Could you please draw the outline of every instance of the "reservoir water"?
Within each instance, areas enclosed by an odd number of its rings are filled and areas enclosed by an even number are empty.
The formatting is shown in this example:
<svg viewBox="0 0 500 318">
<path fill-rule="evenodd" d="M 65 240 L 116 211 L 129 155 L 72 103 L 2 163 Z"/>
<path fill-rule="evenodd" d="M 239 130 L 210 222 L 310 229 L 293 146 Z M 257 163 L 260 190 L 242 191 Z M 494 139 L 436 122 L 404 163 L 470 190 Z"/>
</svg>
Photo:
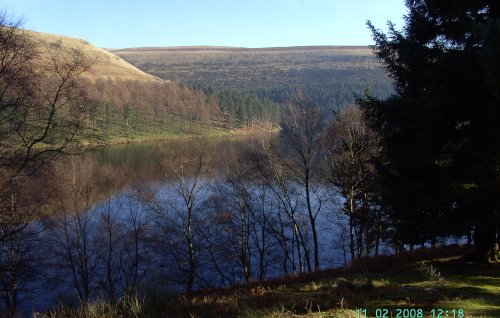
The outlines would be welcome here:
<svg viewBox="0 0 500 318">
<path fill-rule="evenodd" d="M 218 287 L 298 273 L 313 268 L 313 239 L 302 186 L 283 165 L 259 166 L 269 144 L 271 137 L 236 137 L 229 138 L 189 139 L 150 143 L 107 146 L 82 156 L 69 158 L 54 168 L 53 182 L 57 182 L 50 205 L 51 215 L 29 225 L 26 230 L 33 234 L 19 241 L 19 254 L 26 258 L 26 268 L 19 268 L 23 280 L 17 291 L 19 306 L 27 316 L 34 311 L 45 311 L 62 303 L 77 306 L 83 301 L 110 300 L 132 293 L 165 293 L 210 287 Z M 320 268 L 340 267 L 348 263 L 346 217 L 339 211 L 343 202 L 324 178 L 325 172 L 318 168 L 313 180 L 312 201 L 317 226 Z"/>
</svg>

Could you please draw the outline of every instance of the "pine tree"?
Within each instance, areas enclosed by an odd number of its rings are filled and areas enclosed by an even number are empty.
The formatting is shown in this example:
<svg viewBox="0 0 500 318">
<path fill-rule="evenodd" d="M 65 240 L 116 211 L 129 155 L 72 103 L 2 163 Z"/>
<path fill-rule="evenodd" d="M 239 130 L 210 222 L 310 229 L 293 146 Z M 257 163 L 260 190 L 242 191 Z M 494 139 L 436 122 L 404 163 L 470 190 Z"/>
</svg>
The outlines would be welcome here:
<svg viewBox="0 0 500 318">
<path fill-rule="evenodd" d="M 409 244 L 426 241 L 434 242 L 437 237 L 453 234 L 463 235 L 473 229 L 476 255 L 494 257 L 499 218 L 500 196 L 500 136 L 499 63 L 500 33 L 499 2 L 491 0 L 468 1 L 464 0 L 407 0 L 408 11 L 403 29 L 399 31 L 390 22 L 388 35 L 368 23 L 375 41 L 374 52 L 382 61 L 395 86 L 396 93 L 384 101 L 369 97 L 360 102 L 372 126 L 383 138 L 383 157 L 378 167 L 381 179 L 384 204 L 392 217 L 394 229 L 401 241 Z"/>
</svg>

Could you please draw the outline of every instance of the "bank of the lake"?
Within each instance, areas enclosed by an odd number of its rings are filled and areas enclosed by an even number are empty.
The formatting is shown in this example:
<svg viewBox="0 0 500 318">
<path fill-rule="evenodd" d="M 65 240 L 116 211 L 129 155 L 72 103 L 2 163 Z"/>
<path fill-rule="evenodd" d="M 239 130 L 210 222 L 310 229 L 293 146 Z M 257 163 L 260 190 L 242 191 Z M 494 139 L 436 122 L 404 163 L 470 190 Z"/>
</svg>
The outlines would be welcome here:
<svg viewBox="0 0 500 318">
<path fill-rule="evenodd" d="M 91 147 L 107 145 L 132 144 L 135 143 L 148 143 L 166 141 L 199 138 L 223 138 L 245 136 L 254 136 L 271 135 L 279 133 L 281 127 L 273 127 L 271 128 L 245 128 L 233 129 L 215 128 L 201 132 L 203 133 L 173 133 L 165 132 L 155 133 L 133 134 L 128 136 L 124 135 L 114 135 L 106 137 L 98 136 L 94 138 L 90 138 L 82 142 L 83 146 L 92 148 Z"/>
<path fill-rule="evenodd" d="M 104 303 L 91 305 L 87 310 L 75 311 L 62 307 L 52 317 L 255 317 L 396 317 L 399 312 L 399 317 L 500 317 L 500 263 L 487 264 L 468 261 L 466 257 L 469 249 L 461 247 L 446 247 L 444 248 L 424 249 L 393 256 L 383 256 L 358 262 L 346 268 L 322 271 L 295 277 L 282 278 L 245 285 L 234 286 L 226 289 L 209 289 L 197 291 L 190 295 L 178 294 L 165 298 L 150 296 L 138 299 L 132 298 L 122 299 L 116 306 Z"/>
</svg>

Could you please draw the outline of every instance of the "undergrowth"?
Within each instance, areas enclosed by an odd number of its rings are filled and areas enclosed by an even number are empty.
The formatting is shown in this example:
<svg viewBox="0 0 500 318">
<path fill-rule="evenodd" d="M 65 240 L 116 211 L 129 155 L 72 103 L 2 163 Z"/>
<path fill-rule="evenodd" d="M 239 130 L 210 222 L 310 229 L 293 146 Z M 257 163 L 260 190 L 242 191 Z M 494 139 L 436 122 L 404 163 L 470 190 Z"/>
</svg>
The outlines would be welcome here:
<svg viewBox="0 0 500 318">
<path fill-rule="evenodd" d="M 471 262 L 463 258 L 464 249 L 446 249 L 429 249 L 392 256 L 385 256 L 357 261 L 347 268 L 329 270 L 290 277 L 285 277 L 226 288 L 199 290 L 189 294 L 179 294 L 168 296 L 125 297 L 113 305 L 102 302 L 93 303 L 78 309 L 63 306 L 52 312 L 39 316 L 52 318 L 67 317 L 87 318 L 142 317 L 357 317 L 356 308 L 366 308 L 373 318 L 376 308 L 421 308 L 428 314 L 432 308 L 464 308 L 465 317 L 500 317 L 500 264 L 483 264 Z"/>
</svg>

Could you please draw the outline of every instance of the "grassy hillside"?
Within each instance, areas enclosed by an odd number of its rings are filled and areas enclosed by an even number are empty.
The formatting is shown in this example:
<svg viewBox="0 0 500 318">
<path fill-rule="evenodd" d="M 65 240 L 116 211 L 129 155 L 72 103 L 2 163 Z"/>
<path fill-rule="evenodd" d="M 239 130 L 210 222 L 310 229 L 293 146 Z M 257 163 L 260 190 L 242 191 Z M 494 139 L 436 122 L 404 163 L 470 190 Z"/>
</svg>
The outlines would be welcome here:
<svg viewBox="0 0 500 318">
<path fill-rule="evenodd" d="M 392 84 L 382 69 L 379 62 L 368 47 L 340 46 L 313 46 L 307 47 L 258 48 L 206 47 L 174 47 L 152 48 L 132 48 L 112 51 L 142 70 L 164 79 L 178 80 L 196 86 L 219 90 L 242 91 L 253 93 L 265 100 L 281 103 L 290 98 L 296 89 L 300 89 L 328 110 L 338 110 L 346 105 L 354 102 L 356 96 L 361 96 L 368 87 L 374 96 L 385 98 L 392 93 Z"/>
<path fill-rule="evenodd" d="M 194 85 L 209 86 L 219 89 L 239 89 L 250 90 L 274 87 L 296 86 L 329 82 L 334 79 L 353 80 L 363 79 L 376 81 L 387 80 L 381 69 L 379 64 L 368 47 L 354 47 L 325 46 L 321 47 L 299 47 L 254 49 L 217 47 L 132 48 L 112 51 L 139 68 L 164 79 L 171 79 L 183 81 Z"/>
<path fill-rule="evenodd" d="M 89 72 L 85 74 L 86 78 L 94 82 L 98 79 L 102 79 L 134 81 L 161 82 L 162 80 L 156 77 L 146 73 L 140 70 L 118 56 L 108 51 L 94 46 L 85 40 L 58 35 L 43 33 L 28 30 L 24 30 L 39 44 L 39 49 L 42 54 L 47 54 L 46 48 L 60 50 L 76 49 L 80 50 L 92 60 L 93 64 Z"/>
<path fill-rule="evenodd" d="M 61 308 L 53 317 L 251 317 L 366 317 L 356 311 L 366 309 L 367 317 L 396 317 L 398 308 L 402 311 L 400 317 L 500 317 L 500 264 L 481 264 L 468 261 L 463 256 L 468 251 L 460 248 L 424 250 L 393 256 L 385 256 L 357 263 L 345 269 L 329 270 L 293 278 L 284 278 L 248 285 L 236 286 L 226 289 L 202 290 L 190 295 L 180 294 L 165 298 L 157 296 L 143 299 L 125 298 L 116 306 L 103 304 L 90 306 L 86 311 L 74 311 L 68 308 Z"/>
</svg>

